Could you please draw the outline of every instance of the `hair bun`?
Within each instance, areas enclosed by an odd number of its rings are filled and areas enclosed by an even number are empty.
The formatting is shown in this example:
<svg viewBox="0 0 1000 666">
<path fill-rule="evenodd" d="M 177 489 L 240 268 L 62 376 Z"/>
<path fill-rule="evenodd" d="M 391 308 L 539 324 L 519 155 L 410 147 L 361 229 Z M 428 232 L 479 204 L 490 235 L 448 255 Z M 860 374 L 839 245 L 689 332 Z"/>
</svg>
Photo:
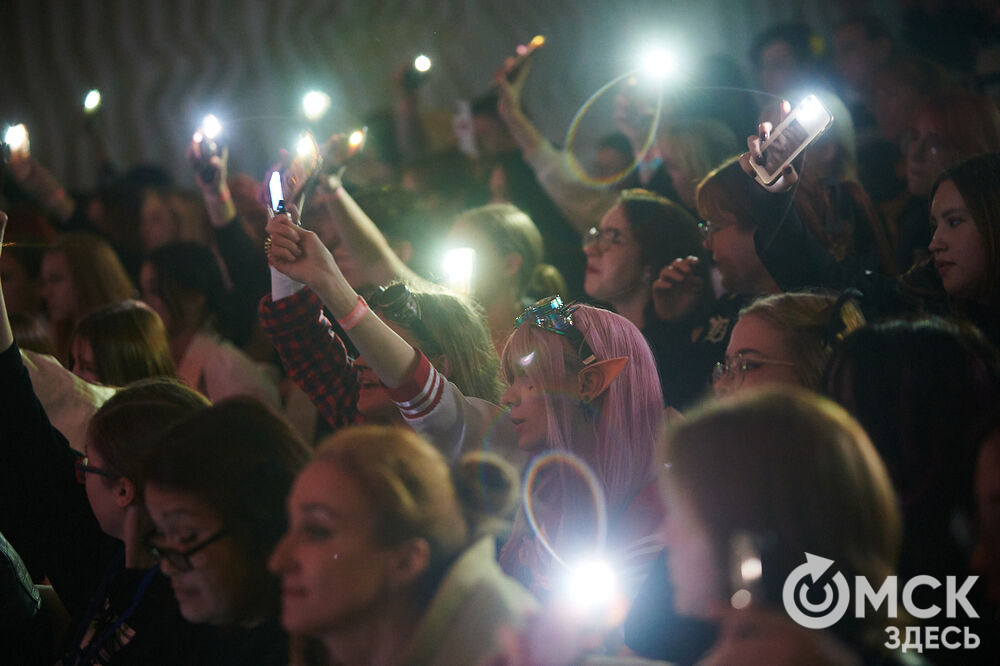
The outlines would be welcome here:
<svg viewBox="0 0 1000 666">
<path fill-rule="evenodd" d="M 474 452 L 462 456 L 452 468 L 451 474 L 457 497 L 462 506 L 473 538 L 488 534 L 502 534 L 509 530 L 512 518 L 517 505 L 520 485 L 516 469 L 496 454 L 485 452 Z"/>
</svg>

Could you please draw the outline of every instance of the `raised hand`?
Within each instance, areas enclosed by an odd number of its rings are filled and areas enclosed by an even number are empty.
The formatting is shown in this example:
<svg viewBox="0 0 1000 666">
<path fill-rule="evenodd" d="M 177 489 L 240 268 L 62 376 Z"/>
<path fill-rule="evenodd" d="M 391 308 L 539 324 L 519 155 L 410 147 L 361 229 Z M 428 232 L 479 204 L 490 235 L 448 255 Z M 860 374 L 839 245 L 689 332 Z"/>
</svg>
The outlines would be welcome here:
<svg viewBox="0 0 1000 666">
<path fill-rule="evenodd" d="M 293 280 L 306 284 L 315 291 L 319 291 L 319 286 L 331 278 L 343 279 L 341 272 L 330 252 L 320 240 L 316 234 L 297 225 L 299 218 L 298 208 L 291 204 L 287 204 L 288 213 L 277 215 L 271 219 L 265 228 L 270 238 L 270 246 L 268 257 L 270 265 Z"/>
<path fill-rule="evenodd" d="M 193 139 L 186 151 L 186 156 L 194 171 L 197 184 L 207 192 L 218 192 L 226 185 L 227 179 L 228 147 L 224 145 L 218 154 L 209 154 L 205 141 L 197 141 Z"/>
<path fill-rule="evenodd" d="M 652 286 L 653 304 L 658 318 L 665 321 L 676 321 L 684 319 L 694 311 L 703 295 L 706 283 L 695 271 L 700 261 L 695 255 L 684 258 L 678 258 L 663 268 Z"/>
<path fill-rule="evenodd" d="M 798 182 L 798 175 L 793 166 L 789 165 L 775 181 L 769 185 L 763 184 L 758 178 L 756 173 L 751 165 L 751 161 L 763 165 L 762 145 L 770 136 L 774 125 L 770 122 L 766 121 L 758 124 L 758 135 L 749 135 L 747 139 L 748 151 L 740 155 L 739 162 L 742 169 L 753 178 L 765 189 L 774 193 L 781 193 L 789 190 Z M 790 113 L 791 107 L 787 101 L 783 100 L 780 105 L 780 116 L 782 121 Z"/>
</svg>

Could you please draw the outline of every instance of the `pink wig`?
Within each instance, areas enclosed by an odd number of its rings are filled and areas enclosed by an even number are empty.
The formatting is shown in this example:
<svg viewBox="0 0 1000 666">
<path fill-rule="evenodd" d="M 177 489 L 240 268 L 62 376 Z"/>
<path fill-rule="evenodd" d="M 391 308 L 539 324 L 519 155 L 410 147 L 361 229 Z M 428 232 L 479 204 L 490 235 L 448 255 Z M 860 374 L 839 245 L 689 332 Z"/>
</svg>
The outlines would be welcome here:
<svg viewBox="0 0 1000 666">
<path fill-rule="evenodd" d="M 543 393 L 548 415 L 549 449 L 570 451 L 587 461 L 603 485 L 610 515 L 624 507 L 653 477 L 654 448 L 661 432 L 663 413 L 663 403 L 657 371 L 652 353 L 639 330 L 625 318 L 612 312 L 588 306 L 580 306 L 573 315 L 575 328 L 580 331 L 599 361 L 625 356 L 629 362 L 604 393 L 586 406 L 577 397 L 548 390 Z M 567 337 L 529 325 L 523 325 L 510 335 L 503 353 L 504 374 L 509 383 L 516 374 L 523 373 L 543 387 L 559 386 L 569 376 L 575 376 L 582 367 L 578 350 L 572 347 Z M 574 410 L 586 410 L 590 432 L 573 432 Z"/>
</svg>

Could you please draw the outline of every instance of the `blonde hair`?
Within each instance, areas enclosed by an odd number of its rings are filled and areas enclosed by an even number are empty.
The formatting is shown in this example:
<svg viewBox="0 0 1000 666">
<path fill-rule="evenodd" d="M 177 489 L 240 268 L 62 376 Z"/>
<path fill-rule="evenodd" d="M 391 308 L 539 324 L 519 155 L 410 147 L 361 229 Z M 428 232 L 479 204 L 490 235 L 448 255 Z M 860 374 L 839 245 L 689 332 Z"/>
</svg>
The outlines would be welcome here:
<svg viewBox="0 0 1000 666">
<path fill-rule="evenodd" d="M 440 452 L 411 430 L 382 426 L 357 426 L 339 431 L 321 443 L 314 456 L 314 461 L 332 462 L 345 470 L 361 486 L 374 513 L 373 538 L 379 545 L 392 547 L 412 538 L 423 538 L 430 547 L 430 563 L 421 586 L 425 594 L 430 595 L 454 558 L 473 540 L 484 534 L 502 532 L 516 506 L 519 485 L 516 473 L 511 466 L 495 455 L 483 452 L 464 455 L 452 469 Z"/>
<path fill-rule="evenodd" d="M 482 231 L 502 256 L 509 254 L 518 254 L 522 260 L 516 277 L 518 297 L 523 297 L 534 284 L 538 287 L 565 285 L 561 275 L 553 266 L 543 263 L 544 253 L 544 242 L 540 231 L 530 217 L 514 205 L 508 204 L 490 204 L 465 211 L 458 219 Z M 550 291 L 545 294 L 557 293 Z"/>
<path fill-rule="evenodd" d="M 901 515 L 887 470 L 862 427 L 844 409 L 825 398 L 798 388 L 783 387 L 745 392 L 696 410 L 668 434 L 664 453 L 670 483 L 685 497 L 691 499 L 698 518 L 704 523 L 713 542 L 721 571 L 729 571 L 728 557 L 732 538 L 740 532 L 767 537 L 765 592 L 772 602 L 781 598 L 781 584 L 809 552 L 834 560 L 849 581 L 858 574 L 875 583 L 894 573 L 902 536 Z M 876 632 L 884 639 L 885 613 L 870 619 L 868 640 L 874 640 Z"/>
<path fill-rule="evenodd" d="M 756 316 L 783 332 L 783 346 L 788 351 L 802 385 L 808 389 L 819 390 L 825 366 L 831 355 L 834 344 L 851 332 L 865 325 L 864 316 L 849 292 L 839 298 L 832 294 L 799 292 L 779 294 L 760 298 L 741 310 L 739 317 Z"/>
<path fill-rule="evenodd" d="M 466 396 L 477 397 L 492 402 L 497 402 L 504 386 L 500 376 L 500 361 L 486 325 L 481 308 L 458 295 L 445 290 L 425 289 L 426 285 L 421 285 L 420 289 L 408 286 L 421 311 L 421 321 L 432 340 L 420 340 L 420 330 L 412 330 L 419 340 L 421 349 L 432 361 L 434 356 L 442 354 L 447 358 L 450 368 L 449 378 Z"/>
</svg>

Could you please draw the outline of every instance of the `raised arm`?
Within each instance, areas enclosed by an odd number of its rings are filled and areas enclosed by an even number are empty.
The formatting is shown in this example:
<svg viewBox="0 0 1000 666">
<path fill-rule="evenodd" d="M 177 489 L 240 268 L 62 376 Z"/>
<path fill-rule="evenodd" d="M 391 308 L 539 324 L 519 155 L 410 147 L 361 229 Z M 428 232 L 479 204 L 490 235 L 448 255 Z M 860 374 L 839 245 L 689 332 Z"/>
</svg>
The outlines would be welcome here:
<svg viewBox="0 0 1000 666">
<path fill-rule="evenodd" d="M 298 212 L 291 206 L 288 214 L 275 216 L 266 226 L 271 239 L 270 265 L 292 279 L 305 284 L 315 292 L 345 330 L 360 353 L 383 382 L 391 389 L 403 385 L 414 374 L 421 354 L 398 335 L 371 311 L 343 275 L 329 251 L 315 234 L 294 224 L 292 220 L 298 220 Z"/>
<path fill-rule="evenodd" d="M 9 349 L 13 343 L 14 339 L 3 295 L 2 286 L 0 284 L 0 353 Z M 5 212 L 0 211 L 0 252 L 2 252 L 3 238 L 8 218 Z"/>
<path fill-rule="evenodd" d="M 597 226 L 605 213 L 615 204 L 616 194 L 607 187 L 593 187 L 582 181 L 577 174 L 583 170 L 575 162 L 576 158 L 568 152 L 560 150 L 544 137 L 523 111 L 521 95 L 526 78 L 531 67 L 531 60 L 527 60 L 511 82 L 504 76 L 496 77 L 500 93 L 497 111 L 521 149 L 522 155 L 534 172 L 541 186 L 562 214 L 578 233 L 584 234 L 593 226 Z"/>
</svg>

